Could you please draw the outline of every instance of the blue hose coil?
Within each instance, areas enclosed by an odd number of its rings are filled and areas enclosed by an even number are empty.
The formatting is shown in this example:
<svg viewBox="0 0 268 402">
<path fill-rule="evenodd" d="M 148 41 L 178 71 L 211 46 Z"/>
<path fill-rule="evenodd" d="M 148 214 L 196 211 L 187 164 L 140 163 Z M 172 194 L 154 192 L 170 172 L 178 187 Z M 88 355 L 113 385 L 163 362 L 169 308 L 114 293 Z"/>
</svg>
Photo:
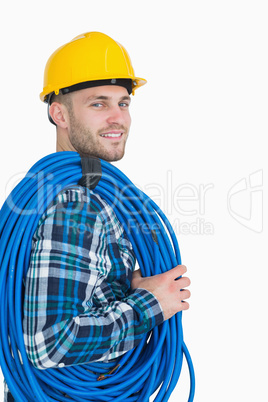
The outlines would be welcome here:
<svg viewBox="0 0 268 402">
<path fill-rule="evenodd" d="M 0 212 L 0 365 L 7 384 L 16 401 L 26 402 L 31 401 L 82 401 L 144 402 L 149 401 L 150 396 L 156 393 L 155 402 L 167 402 L 180 377 L 184 357 L 188 365 L 190 380 L 189 402 L 193 402 L 195 390 L 195 374 L 190 354 L 183 340 L 182 321 L 182 312 L 177 314 L 145 335 L 139 346 L 125 354 L 112 363 L 92 363 L 55 369 L 38 370 L 32 366 L 27 357 L 24 344 L 22 326 L 24 279 L 28 269 L 31 250 L 31 241 L 39 220 L 42 215 L 58 193 L 68 186 L 77 184 L 82 175 L 80 155 L 75 152 L 62 152 L 49 155 L 37 162 L 29 171 L 23 180 L 16 186 L 7 199 Z M 181 263 L 180 251 L 176 237 L 168 220 L 161 210 L 152 200 L 136 187 L 130 181 L 121 171 L 109 163 L 101 160 L 102 176 L 94 191 L 110 204 L 127 233 L 132 245 L 143 276 L 149 276 L 164 272 Z M 104 379 L 97 381 L 102 374 Z"/>
</svg>

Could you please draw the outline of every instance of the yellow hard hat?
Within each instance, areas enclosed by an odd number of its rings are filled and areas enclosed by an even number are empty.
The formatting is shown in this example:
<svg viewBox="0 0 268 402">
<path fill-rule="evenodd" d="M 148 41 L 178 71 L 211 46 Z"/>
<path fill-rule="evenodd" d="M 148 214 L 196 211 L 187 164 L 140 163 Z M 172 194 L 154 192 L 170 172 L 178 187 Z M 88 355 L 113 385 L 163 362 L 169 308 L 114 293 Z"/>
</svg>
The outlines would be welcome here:
<svg viewBox="0 0 268 402">
<path fill-rule="evenodd" d="M 146 83 L 146 80 L 135 76 L 130 58 L 125 48 L 120 44 L 105 34 L 98 32 L 89 32 L 78 36 L 68 43 L 56 50 L 50 57 L 46 65 L 44 75 L 44 86 L 39 98 L 43 101 L 48 102 L 48 95 L 54 93 L 59 95 L 59 92 L 66 93 L 76 90 L 92 86 L 103 85 L 120 85 L 125 86 L 125 83 L 130 83 L 130 88 L 129 92 L 134 94 L 135 90 Z"/>
</svg>

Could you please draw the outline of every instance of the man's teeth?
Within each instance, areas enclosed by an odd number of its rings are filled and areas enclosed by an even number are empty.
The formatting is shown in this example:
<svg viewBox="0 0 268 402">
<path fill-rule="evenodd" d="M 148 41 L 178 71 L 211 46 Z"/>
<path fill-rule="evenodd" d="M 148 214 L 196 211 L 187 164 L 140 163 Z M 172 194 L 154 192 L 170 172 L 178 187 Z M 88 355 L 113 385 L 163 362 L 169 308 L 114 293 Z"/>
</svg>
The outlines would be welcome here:
<svg viewBox="0 0 268 402">
<path fill-rule="evenodd" d="M 103 134 L 100 136 L 105 137 L 112 137 L 116 138 L 121 136 L 123 134 L 121 133 L 116 134 L 114 133 L 106 133 L 108 134 Z"/>
</svg>

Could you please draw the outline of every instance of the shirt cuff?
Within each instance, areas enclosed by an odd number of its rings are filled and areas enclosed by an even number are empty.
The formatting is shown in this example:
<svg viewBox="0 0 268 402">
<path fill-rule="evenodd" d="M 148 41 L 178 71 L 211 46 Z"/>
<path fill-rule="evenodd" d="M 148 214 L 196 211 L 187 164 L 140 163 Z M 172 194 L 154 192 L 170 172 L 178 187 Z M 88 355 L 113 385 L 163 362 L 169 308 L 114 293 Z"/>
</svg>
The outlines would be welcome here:
<svg viewBox="0 0 268 402">
<path fill-rule="evenodd" d="M 147 332 L 151 330 L 156 326 L 162 324 L 164 320 L 164 316 L 163 311 L 160 304 L 156 298 L 152 293 L 145 289 L 138 288 L 133 290 L 133 293 L 130 294 L 127 299 L 127 303 L 134 309 L 137 314 L 140 320 L 143 324 L 144 332 Z"/>
</svg>

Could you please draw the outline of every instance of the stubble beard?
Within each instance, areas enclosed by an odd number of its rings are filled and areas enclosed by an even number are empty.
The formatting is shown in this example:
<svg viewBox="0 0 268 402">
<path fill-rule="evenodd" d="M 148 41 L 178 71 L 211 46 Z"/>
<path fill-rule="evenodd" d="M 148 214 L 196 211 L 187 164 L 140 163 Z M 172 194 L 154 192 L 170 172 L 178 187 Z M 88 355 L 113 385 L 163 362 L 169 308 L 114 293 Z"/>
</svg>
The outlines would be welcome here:
<svg viewBox="0 0 268 402">
<path fill-rule="evenodd" d="M 70 111 L 70 134 L 69 138 L 72 145 L 78 153 L 82 156 L 87 156 L 96 157 L 105 160 L 109 162 L 117 161 L 123 158 L 125 152 L 125 148 L 127 137 L 128 130 L 124 127 L 120 125 L 111 125 L 108 127 L 99 130 L 95 135 L 90 129 L 83 126 L 75 117 L 72 111 Z M 117 143 L 112 144 L 112 148 L 108 150 L 107 148 L 100 143 L 99 144 L 97 140 L 102 132 L 107 132 L 110 130 L 122 130 L 125 134 L 124 133 L 125 138 L 124 142 L 119 147 Z"/>
</svg>

